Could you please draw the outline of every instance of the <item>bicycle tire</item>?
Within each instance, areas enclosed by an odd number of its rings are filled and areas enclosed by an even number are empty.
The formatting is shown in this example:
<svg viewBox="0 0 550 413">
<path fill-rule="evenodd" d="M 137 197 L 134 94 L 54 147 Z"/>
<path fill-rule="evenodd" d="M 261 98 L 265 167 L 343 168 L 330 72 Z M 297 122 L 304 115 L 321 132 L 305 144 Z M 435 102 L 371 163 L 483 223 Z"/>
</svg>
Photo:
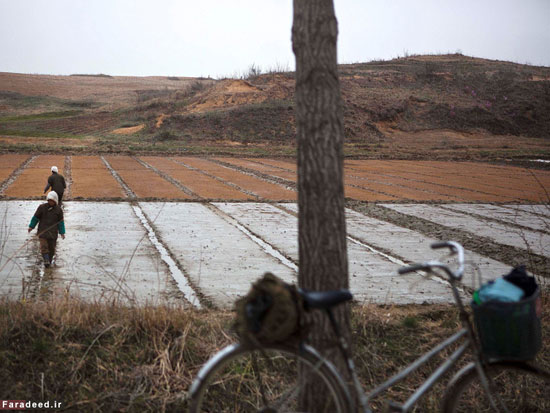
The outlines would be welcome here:
<svg viewBox="0 0 550 413">
<path fill-rule="evenodd" d="M 491 391 L 500 411 L 519 412 L 525 413 L 534 412 L 550 412 L 550 374 L 534 365 L 523 362 L 500 361 L 491 363 L 485 367 L 485 371 L 492 381 Z M 494 412 L 495 410 L 491 405 L 485 391 L 482 386 L 476 369 L 472 362 L 455 375 L 447 387 L 442 406 L 442 411 L 446 413 L 475 412 Z M 502 408 L 503 403 L 506 408 Z"/>
<path fill-rule="evenodd" d="M 298 348 L 281 345 L 266 346 L 261 349 L 250 347 L 237 343 L 226 347 L 216 354 L 199 372 L 189 391 L 190 413 L 253 412 L 269 413 L 298 411 L 300 386 L 298 368 L 313 375 L 316 388 L 316 395 L 322 403 L 324 411 L 334 413 L 347 413 L 352 411 L 350 397 L 346 386 L 332 364 L 322 357 L 311 347 L 303 345 Z"/>
</svg>

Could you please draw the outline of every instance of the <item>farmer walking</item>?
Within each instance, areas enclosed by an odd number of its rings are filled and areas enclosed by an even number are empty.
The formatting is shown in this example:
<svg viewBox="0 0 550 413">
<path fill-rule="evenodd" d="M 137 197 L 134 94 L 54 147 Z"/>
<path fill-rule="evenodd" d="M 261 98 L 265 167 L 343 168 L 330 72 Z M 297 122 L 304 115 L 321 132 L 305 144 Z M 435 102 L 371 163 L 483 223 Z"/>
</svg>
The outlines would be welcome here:
<svg viewBox="0 0 550 413">
<path fill-rule="evenodd" d="M 56 191 L 50 191 L 47 196 L 47 202 L 40 205 L 37 209 L 29 224 L 28 231 L 30 233 L 38 222 L 38 227 L 37 234 L 39 238 L 40 246 L 40 251 L 44 260 L 44 264 L 46 268 L 50 267 L 55 253 L 58 235 L 59 233 L 64 240 L 65 236 L 65 228 L 63 215 L 63 211 L 58 204 L 59 200 Z"/>
<path fill-rule="evenodd" d="M 47 184 L 44 190 L 44 195 L 51 187 L 51 190 L 56 192 L 58 196 L 58 205 L 61 207 L 63 194 L 66 187 L 66 183 L 64 177 L 58 173 L 58 170 L 57 166 L 52 166 L 51 169 L 52 174 L 48 178 Z"/>
</svg>

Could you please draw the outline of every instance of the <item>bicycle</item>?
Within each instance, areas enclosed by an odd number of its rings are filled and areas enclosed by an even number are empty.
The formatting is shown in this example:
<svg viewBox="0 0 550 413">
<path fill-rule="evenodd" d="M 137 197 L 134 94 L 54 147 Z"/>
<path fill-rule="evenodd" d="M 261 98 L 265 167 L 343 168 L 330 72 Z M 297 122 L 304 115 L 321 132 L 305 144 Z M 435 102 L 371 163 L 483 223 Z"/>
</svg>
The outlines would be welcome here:
<svg viewBox="0 0 550 413">
<path fill-rule="evenodd" d="M 351 384 L 346 383 L 333 365 L 312 347 L 303 342 L 292 345 L 287 344 L 263 346 L 238 343 L 227 346 L 212 357 L 200 370 L 189 391 L 190 412 L 299 412 L 305 402 L 303 388 L 310 385 L 315 389 L 316 411 L 344 413 L 360 411 L 365 413 L 372 412 L 370 405 L 372 399 L 402 380 L 437 354 L 454 344 L 459 346 L 414 392 L 404 403 L 389 402 L 389 411 L 410 412 L 423 395 L 470 350 L 473 359 L 456 373 L 446 387 L 441 406 L 443 412 L 502 411 L 520 412 L 535 411 L 550 411 L 550 373 L 532 363 L 520 361 L 490 360 L 483 353 L 477 336 L 456 284 L 461 280 L 464 270 L 464 252 L 462 246 L 455 242 L 449 241 L 432 244 L 433 249 L 448 248 L 451 255 L 456 255 L 458 268 L 454 271 L 444 264 L 435 260 L 398 269 L 400 274 L 418 271 L 432 272 L 438 269 L 447 275 L 459 312 L 462 329 L 437 345 L 408 366 L 368 393 L 363 390 L 346 342 L 339 333 L 339 328 L 331 312 L 332 307 L 352 299 L 351 293 L 346 290 L 323 292 L 300 291 L 306 309 L 322 309 L 328 316 L 351 377 Z M 544 405 L 539 407 L 529 405 L 536 402 Z M 350 397 L 354 390 L 356 397 Z"/>
</svg>

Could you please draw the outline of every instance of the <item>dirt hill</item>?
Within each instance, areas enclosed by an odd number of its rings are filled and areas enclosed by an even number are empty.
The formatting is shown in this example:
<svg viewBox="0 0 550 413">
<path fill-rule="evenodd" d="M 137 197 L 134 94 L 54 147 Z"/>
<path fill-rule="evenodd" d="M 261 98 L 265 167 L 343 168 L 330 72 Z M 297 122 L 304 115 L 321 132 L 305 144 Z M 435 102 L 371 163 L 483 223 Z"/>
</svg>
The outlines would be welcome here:
<svg viewBox="0 0 550 413">
<path fill-rule="evenodd" d="M 293 73 L 270 73 L 244 79 L 207 79 L 147 77 L 113 77 L 106 75 L 49 76 L 0 73 L 0 150 L 53 150 L 157 152 L 274 154 L 291 155 L 295 154 L 294 81 Z M 392 158 L 513 159 L 550 158 L 550 68 L 515 64 L 456 55 L 412 56 L 395 60 L 345 65 L 339 67 L 345 119 L 346 155 Z"/>
</svg>

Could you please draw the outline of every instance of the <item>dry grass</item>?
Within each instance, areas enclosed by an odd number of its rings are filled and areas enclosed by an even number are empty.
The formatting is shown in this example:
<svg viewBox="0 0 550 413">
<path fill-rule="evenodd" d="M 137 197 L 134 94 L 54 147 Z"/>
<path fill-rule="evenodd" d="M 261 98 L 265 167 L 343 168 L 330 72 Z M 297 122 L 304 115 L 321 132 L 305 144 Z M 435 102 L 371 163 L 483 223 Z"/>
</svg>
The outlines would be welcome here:
<svg viewBox="0 0 550 413">
<path fill-rule="evenodd" d="M 234 340 L 231 334 L 232 313 L 227 311 L 197 311 L 179 307 L 153 307 L 133 308 L 102 304 L 92 304 L 66 299 L 46 302 L 4 302 L 0 304 L 0 380 L 3 384 L 0 394 L 0 399 L 41 400 L 55 400 L 63 402 L 69 411 L 173 411 L 186 409 L 186 392 L 194 376 L 205 361 L 220 348 Z M 389 307 L 369 305 L 353 308 L 354 349 L 361 378 L 368 389 L 381 382 L 432 346 L 458 329 L 459 323 L 455 308 L 447 306 L 423 306 Z M 403 384 L 395 387 L 386 397 L 402 399 L 427 376 L 425 371 L 414 375 Z M 435 411 L 439 401 L 441 387 L 431 392 L 423 401 L 419 411 Z M 550 349 L 546 346 L 537 359 L 548 368 L 550 364 Z M 543 323 L 548 337 L 549 305 L 546 299 Z"/>
<path fill-rule="evenodd" d="M 142 411 L 176 410 L 184 407 L 186 390 L 200 365 L 217 349 L 229 342 L 229 337 L 224 333 L 230 322 L 230 314 L 222 312 L 213 313 L 197 312 L 182 308 L 155 307 L 133 308 L 101 304 L 88 304 L 68 299 L 64 301 L 34 302 L 4 302 L 0 308 L 1 347 L 0 352 L 0 380 L 3 384 L 0 394 L 2 399 L 62 401 L 69 411 L 91 411 L 117 410 Z"/>
</svg>

